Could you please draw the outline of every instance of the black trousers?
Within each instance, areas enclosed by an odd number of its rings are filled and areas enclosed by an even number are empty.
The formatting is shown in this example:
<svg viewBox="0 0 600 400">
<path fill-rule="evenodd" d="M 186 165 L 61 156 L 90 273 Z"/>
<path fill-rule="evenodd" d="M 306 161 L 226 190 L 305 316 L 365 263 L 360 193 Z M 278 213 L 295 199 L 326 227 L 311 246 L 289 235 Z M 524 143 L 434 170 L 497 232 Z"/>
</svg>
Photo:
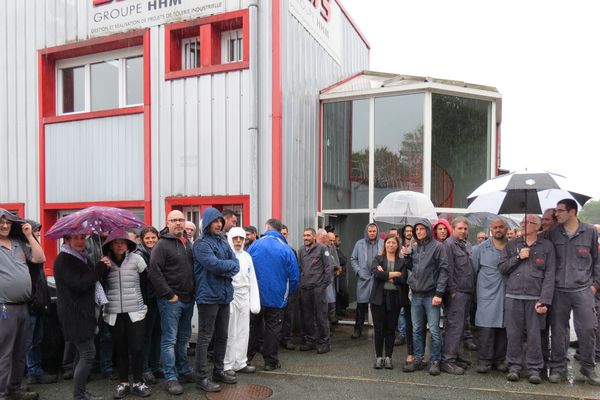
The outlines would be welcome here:
<svg viewBox="0 0 600 400">
<path fill-rule="evenodd" d="M 325 345 L 330 343 L 330 335 L 328 313 L 328 305 L 326 297 L 326 288 L 321 286 L 312 288 L 301 288 L 301 307 L 302 319 L 304 338 L 304 342 L 310 344 L 315 342 L 320 345 Z"/>
<path fill-rule="evenodd" d="M 369 303 L 357 303 L 356 308 L 355 328 L 362 330 L 362 329 L 368 310 Z"/>
<path fill-rule="evenodd" d="M 454 363 L 458 357 L 460 344 L 464 333 L 465 320 L 469 310 L 469 306 L 471 298 L 471 294 L 459 292 L 455 292 L 454 297 L 448 296 L 446 299 L 446 310 L 447 314 L 444 329 L 442 357 L 442 362 L 447 363 Z"/>
<path fill-rule="evenodd" d="M 128 382 L 129 378 L 130 356 L 131 358 L 131 371 L 133 376 L 134 382 L 142 382 L 143 362 L 144 324 L 144 320 L 132 322 L 128 313 L 121 313 L 117 315 L 115 325 L 111 327 L 112 340 L 117 360 L 117 369 L 120 382 Z"/>
<path fill-rule="evenodd" d="M 383 357 L 383 351 L 385 346 L 385 356 L 391 357 L 393 352 L 395 336 L 400 310 L 400 298 L 397 290 L 384 290 L 383 305 L 370 304 L 374 328 L 374 344 L 376 357 Z"/>
<path fill-rule="evenodd" d="M 198 337 L 195 358 L 195 368 L 197 378 L 201 380 L 208 377 L 208 347 L 214 334 L 214 351 L 213 356 L 214 370 L 223 371 L 223 362 L 226 350 L 228 335 L 228 331 L 230 308 L 230 304 L 198 304 Z"/>
<path fill-rule="evenodd" d="M 265 365 L 276 365 L 279 363 L 278 356 L 278 348 L 281 336 L 283 321 L 284 309 L 266 307 L 262 306 L 261 311 L 255 318 L 251 319 L 250 336 L 248 352 L 248 358 L 251 360 L 258 351 L 260 328 L 264 327 L 263 336 L 262 354 L 264 359 Z"/>
<path fill-rule="evenodd" d="M 300 310 L 299 291 L 295 291 L 297 292 L 292 295 L 288 296 L 288 304 L 285 309 L 284 314 L 282 330 L 282 335 L 281 342 L 292 342 L 294 331 L 297 331 L 299 327 L 301 319 L 300 316 Z"/>
<path fill-rule="evenodd" d="M 478 327 L 478 362 L 483 365 L 498 365 L 505 361 L 507 348 L 507 336 L 506 329 L 504 328 Z"/>
<path fill-rule="evenodd" d="M 94 344 L 94 338 L 89 339 L 81 342 L 72 342 L 74 347 L 76 348 L 76 359 L 74 363 L 75 366 L 73 376 L 73 396 L 74 400 L 84 400 L 88 398 L 86 394 L 86 385 L 93 366 L 96 351 Z"/>
</svg>

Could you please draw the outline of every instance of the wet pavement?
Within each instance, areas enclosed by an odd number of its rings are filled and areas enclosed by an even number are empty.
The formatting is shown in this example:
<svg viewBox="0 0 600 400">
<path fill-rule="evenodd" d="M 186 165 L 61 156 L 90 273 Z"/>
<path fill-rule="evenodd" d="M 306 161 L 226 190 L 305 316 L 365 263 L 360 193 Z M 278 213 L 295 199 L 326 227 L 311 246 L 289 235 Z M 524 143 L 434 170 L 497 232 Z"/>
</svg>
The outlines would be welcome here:
<svg viewBox="0 0 600 400">
<path fill-rule="evenodd" d="M 500 399 L 504 400 L 523 399 L 600 399 L 600 388 L 586 384 L 578 371 L 579 365 L 575 360 L 569 364 L 569 383 L 553 384 L 546 381 L 539 385 L 532 385 L 525 378 L 518 382 L 507 382 L 504 374 L 494 371 L 487 374 L 478 374 L 471 366 L 463 376 L 456 376 L 443 373 L 439 376 L 431 376 L 425 371 L 404 374 L 401 370 L 406 351 L 406 345 L 395 347 L 393 358 L 395 370 L 373 370 L 373 350 L 371 333 L 356 340 L 350 339 L 352 328 L 348 326 L 338 326 L 332 340 L 332 352 L 321 355 L 311 352 L 280 350 L 281 369 L 271 372 L 262 372 L 262 359 L 259 354 L 253 362 L 260 370 L 254 374 L 238 374 L 240 384 L 264 385 L 274 391 L 270 399 L 383 399 L 392 398 L 415 399 Z M 30 389 L 38 391 L 41 399 L 61 400 L 70 398 L 72 381 L 61 381 L 57 384 L 43 385 L 32 385 Z M 180 396 L 167 395 L 162 382 L 152 386 L 153 393 L 150 399 L 206 399 L 205 394 L 195 388 L 193 384 L 184 384 L 184 394 Z M 90 381 L 88 388 L 92 393 L 111 399 L 116 382 L 100 379 Z M 242 394 L 233 392 L 233 386 L 224 385 L 224 390 L 216 399 L 248 399 Z M 462 357 L 476 363 L 476 353 L 462 350 Z"/>
</svg>

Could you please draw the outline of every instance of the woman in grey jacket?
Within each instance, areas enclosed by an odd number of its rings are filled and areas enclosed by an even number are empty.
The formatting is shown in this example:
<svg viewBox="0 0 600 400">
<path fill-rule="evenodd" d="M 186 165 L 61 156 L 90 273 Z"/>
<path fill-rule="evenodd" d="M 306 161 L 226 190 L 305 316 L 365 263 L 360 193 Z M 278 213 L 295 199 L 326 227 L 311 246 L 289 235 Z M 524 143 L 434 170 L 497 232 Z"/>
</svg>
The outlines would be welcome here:
<svg viewBox="0 0 600 400">
<path fill-rule="evenodd" d="M 115 390 L 114 398 L 118 399 L 124 397 L 131 391 L 138 396 L 145 397 L 149 396 L 151 392 L 142 379 L 143 365 L 143 353 L 144 319 L 148 308 L 144 303 L 140 282 L 142 273 L 146 274 L 146 263 L 140 255 L 133 253 L 136 248 L 136 244 L 128 238 L 127 232 L 122 231 L 113 231 L 106 240 L 103 246 L 104 255 L 99 261 L 109 267 L 105 280 L 105 291 L 109 302 L 105 306 L 103 316 L 104 320 L 111 328 L 113 343 L 116 351 L 119 382 Z M 129 364 L 130 356 L 134 383 L 131 389 L 129 382 Z"/>
</svg>

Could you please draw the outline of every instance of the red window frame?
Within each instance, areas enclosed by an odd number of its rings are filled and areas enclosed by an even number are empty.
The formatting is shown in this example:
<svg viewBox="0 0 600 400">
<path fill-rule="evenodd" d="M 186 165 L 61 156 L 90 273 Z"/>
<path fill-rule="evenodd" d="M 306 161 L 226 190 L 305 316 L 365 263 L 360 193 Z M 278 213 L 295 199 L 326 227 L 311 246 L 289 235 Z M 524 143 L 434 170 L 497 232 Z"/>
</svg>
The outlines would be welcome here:
<svg viewBox="0 0 600 400">
<path fill-rule="evenodd" d="M 246 69 L 249 68 L 249 11 L 245 9 L 182 22 L 165 25 L 165 79 L 167 80 Z M 221 63 L 221 32 L 234 29 L 242 29 L 243 39 L 243 58 L 241 62 Z M 181 60 L 181 40 L 192 37 L 200 37 L 200 66 L 192 69 L 182 69 Z"/>
<path fill-rule="evenodd" d="M 40 205 L 40 221 L 46 230 L 57 221 L 57 214 L 59 210 L 79 209 L 94 205 L 112 206 L 122 208 L 143 208 L 145 221 L 150 222 L 152 213 L 151 200 L 151 119 L 150 64 L 151 60 L 150 47 L 150 29 L 129 32 L 38 50 L 38 95 L 39 103 Z M 45 126 L 48 124 L 114 116 L 129 114 L 144 114 L 144 199 L 129 201 L 112 201 L 57 203 L 46 203 Z M 144 76 L 143 81 L 143 105 L 105 110 L 65 115 L 56 115 L 56 64 L 58 60 L 100 53 L 119 49 L 142 46 Z M 58 252 L 56 242 L 42 236 L 42 244 L 47 260 L 45 268 L 47 274 L 52 275 L 53 264 Z"/>
<path fill-rule="evenodd" d="M 24 203 L 0 203 L 0 208 L 3 208 L 10 212 L 15 213 L 18 217 L 23 218 L 25 218 L 25 207 Z"/>
<path fill-rule="evenodd" d="M 187 206 L 198 206 L 201 214 L 202 214 L 206 208 L 213 206 L 217 206 L 237 204 L 242 204 L 243 214 L 242 226 L 246 226 L 250 224 L 250 195 L 233 195 L 231 196 L 205 196 L 183 197 L 166 197 L 165 202 L 166 216 L 173 210 L 180 209 Z"/>
</svg>

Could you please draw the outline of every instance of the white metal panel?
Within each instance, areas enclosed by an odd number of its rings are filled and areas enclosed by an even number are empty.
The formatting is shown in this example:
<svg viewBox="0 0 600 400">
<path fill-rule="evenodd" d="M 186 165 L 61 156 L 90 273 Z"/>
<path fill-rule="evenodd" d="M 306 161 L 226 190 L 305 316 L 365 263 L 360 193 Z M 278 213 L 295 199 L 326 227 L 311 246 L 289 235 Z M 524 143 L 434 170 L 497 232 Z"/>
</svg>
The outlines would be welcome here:
<svg viewBox="0 0 600 400">
<path fill-rule="evenodd" d="M 292 15 L 288 10 L 288 2 L 284 0 L 282 5 L 283 9 L 283 89 L 283 221 L 289 226 L 291 231 L 299 232 L 303 227 L 313 225 L 318 203 L 319 127 L 319 91 L 324 88 L 362 70 L 368 69 L 368 49 L 356 31 L 343 14 L 342 32 L 343 44 L 340 64 L 336 63 L 333 59 Z M 296 238 L 292 243 L 297 246 L 300 239 Z"/>
<path fill-rule="evenodd" d="M 66 202 L 132 200 L 142 200 L 144 195 L 143 114 L 129 115 L 52 124 L 46 126 L 45 133 L 46 143 L 46 183 L 47 189 L 46 198 L 47 202 Z"/>
</svg>

